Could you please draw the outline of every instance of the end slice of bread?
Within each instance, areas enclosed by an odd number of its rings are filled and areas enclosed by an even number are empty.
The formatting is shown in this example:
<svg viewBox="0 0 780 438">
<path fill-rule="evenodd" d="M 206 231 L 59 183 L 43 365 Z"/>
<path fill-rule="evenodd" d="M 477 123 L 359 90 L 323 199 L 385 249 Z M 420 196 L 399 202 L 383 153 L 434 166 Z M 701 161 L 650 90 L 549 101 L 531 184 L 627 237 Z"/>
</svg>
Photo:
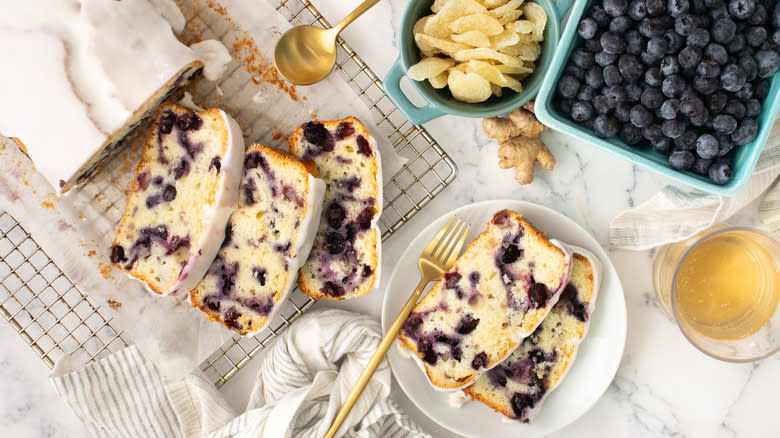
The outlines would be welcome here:
<svg viewBox="0 0 780 438">
<path fill-rule="evenodd" d="M 433 287 L 417 305 L 405 324 L 399 336 L 404 345 L 415 353 L 435 388 L 443 390 L 454 390 L 470 385 L 484 372 L 495 366 L 515 350 L 522 340 L 534 331 L 557 301 L 569 277 L 571 266 L 571 254 L 565 247 L 547 239 L 519 214 L 508 210 L 503 210 L 496 213 L 483 232 L 469 246 L 457 262 Z"/>
<path fill-rule="evenodd" d="M 210 320 L 220 322 L 228 328 L 244 335 L 255 333 L 267 324 L 279 310 L 282 303 L 294 287 L 300 265 L 306 260 L 312 245 L 320 217 L 325 186 L 323 182 L 314 176 L 304 164 L 288 154 L 261 145 L 253 145 L 248 148 L 244 162 L 245 171 L 241 185 L 238 209 L 231 215 L 221 247 L 207 274 L 190 293 L 190 300 L 193 306 L 205 312 Z"/>
<path fill-rule="evenodd" d="M 531 422 L 538 413 L 545 399 L 562 381 L 573 364 L 578 347 L 586 335 L 597 298 L 602 265 L 592 253 L 580 248 L 571 248 L 575 251 L 571 276 L 559 300 L 539 327 L 504 361 L 481 376 L 475 383 L 464 390 L 472 399 L 480 401 L 513 420 L 526 423 Z"/>
<path fill-rule="evenodd" d="M 298 285 L 303 292 L 311 297 L 340 300 L 365 295 L 379 282 L 379 275 L 381 248 L 381 237 L 377 223 L 382 208 L 382 189 L 381 160 L 376 143 L 361 122 L 352 116 L 341 120 L 306 123 L 295 130 L 289 141 L 290 152 L 301 159 L 313 161 L 327 186 L 321 220 L 313 248 L 298 277 Z"/>
<path fill-rule="evenodd" d="M 142 280 L 151 292 L 164 295 L 178 291 L 188 292 L 203 277 L 215 256 L 224 237 L 225 225 L 238 200 L 238 188 L 242 173 L 244 146 L 241 130 L 235 120 L 219 109 L 197 112 L 169 103 L 162 106 L 146 141 L 135 179 L 119 230 L 111 248 L 111 262 L 132 277 Z"/>
</svg>

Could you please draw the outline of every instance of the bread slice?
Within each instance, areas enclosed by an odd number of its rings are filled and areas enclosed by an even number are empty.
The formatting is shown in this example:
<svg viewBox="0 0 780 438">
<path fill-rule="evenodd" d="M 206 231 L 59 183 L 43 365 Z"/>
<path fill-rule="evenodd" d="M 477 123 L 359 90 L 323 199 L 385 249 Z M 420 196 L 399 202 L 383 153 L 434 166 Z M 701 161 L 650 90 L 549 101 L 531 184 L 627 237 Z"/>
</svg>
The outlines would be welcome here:
<svg viewBox="0 0 780 438">
<path fill-rule="evenodd" d="M 572 365 L 579 346 L 587 332 L 598 293 L 601 265 L 595 256 L 580 248 L 571 248 L 575 251 L 570 279 L 557 303 L 539 327 L 507 359 L 481 376 L 475 383 L 464 390 L 466 394 L 510 418 L 525 423 L 532 421 L 539 411 L 545 398 L 559 385 Z"/>
<path fill-rule="evenodd" d="M 318 122 L 309 122 L 297 128 L 290 138 L 289 145 L 292 154 L 305 160 L 313 160 L 326 184 L 326 190 L 322 216 L 313 248 L 298 277 L 298 285 L 303 292 L 311 297 L 340 300 L 364 295 L 379 283 L 381 239 L 377 221 L 381 213 L 382 201 L 382 180 L 380 155 L 375 142 L 361 122 L 352 116 L 341 120 Z"/>
<path fill-rule="evenodd" d="M 569 278 L 571 254 L 565 246 L 547 239 L 519 214 L 508 210 L 503 210 L 496 213 L 483 232 L 468 247 L 457 262 L 433 287 L 416 306 L 404 326 L 399 336 L 404 345 L 413 351 L 421 362 L 432 384 L 441 390 L 453 390 L 467 386 L 475 381 L 479 375 L 505 359 L 543 320 L 557 301 Z"/>
<path fill-rule="evenodd" d="M 321 213 L 325 184 L 313 175 L 303 163 L 281 151 L 258 145 L 248 147 L 244 162 L 245 169 L 240 192 L 238 208 L 231 216 L 226 229 L 225 238 L 218 253 L 207 274 L 189 294 L 193 306 L 205 312 L 210 320 L 220 322 L 228 328 L 245 335 L 257 332 L 271 320 L 295 285 L 299 267 L 306 259 L 313 243 Z"/>
<path fill-rule="evenodd" d="M 146 141 L 135 179 L 119 230 L 111 248 L 111 262 L 131 276 L 144 281 L 149 291 L 164 295 L 178 291 L 189 292 L 203 277 L 214 258 L 224 237 L 225 225 L 238 200 L 238 187 L 241 179 L 244 145 L 241 131 L 236 121 L 219 109 L 196 112 L 168 103 L 162 106 Z"/>
</svg>

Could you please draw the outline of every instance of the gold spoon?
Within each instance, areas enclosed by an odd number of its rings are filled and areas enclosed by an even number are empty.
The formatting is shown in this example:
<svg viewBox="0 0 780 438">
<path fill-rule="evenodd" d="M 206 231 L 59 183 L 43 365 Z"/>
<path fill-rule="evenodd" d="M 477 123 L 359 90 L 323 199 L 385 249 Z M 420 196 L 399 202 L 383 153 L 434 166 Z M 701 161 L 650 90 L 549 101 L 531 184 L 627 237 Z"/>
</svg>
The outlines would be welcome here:
<svg viewBox="0 0 780 438">
<path fill-rule="evenodd" d="M 300 85 L 307 85 L 315 83 L 323 79 L 329 74 L 336 62 L 337 53 L 336 48 L 336 40 L 340 32 L 353 21 L 377 3 L 380 0 L 366 0 L 335 26 L 328 29 L 324 29 L 308 25 L 294 27 L 283 34 L 277 43 L 274 50 L 274 64 L 281 75 L 289 82 Z"/>
</svg>

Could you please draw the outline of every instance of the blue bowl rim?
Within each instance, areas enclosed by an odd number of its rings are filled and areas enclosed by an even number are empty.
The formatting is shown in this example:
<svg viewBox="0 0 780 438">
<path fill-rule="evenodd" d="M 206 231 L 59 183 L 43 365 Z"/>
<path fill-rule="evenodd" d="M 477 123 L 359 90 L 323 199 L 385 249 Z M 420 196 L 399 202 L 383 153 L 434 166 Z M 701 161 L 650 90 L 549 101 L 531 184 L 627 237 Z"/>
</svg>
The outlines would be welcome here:
<svg viewBox="0 0 780 438">
<path fill-rule="evenodd" d="M 724 196 L 733 196 L 739 193 L 747 182 L 764 147 L 768 136 L 772 128 L 772 123 L 762 123 L 757 136 L 752 143 L 739 147 L 744 149 L 739 171 L 734 169 L 731 181 L 723 186 L 707 181 L 691 172 L 676 171 L 667 165 L 662 165 L 652 160 L 636 149 L 624 143 L 618 138 L 604 139 L 597 137 L 589 130 L 565 119 L 551 108 L 557 82 L 563 71 L 568 55 L 579 37 L 576 32 L 576 27 L 588 6 L 594 0 L 575 0 L 557 46 L 552 62 L 535 101 L 535 109 L 538 119 L 547 126 L 568 135 L 574 135 L 586 142 L 600 149 L 616 155 L 654 171 L 660 173 L 678 183 L 712 194 Z M 772 92 L 780 87 L 780 73 L 776 73 L 770 80 L 770 91 L 763 103 L 762 112 L 757 118 L 767 121 L 774 121 L 780 109 L 780 96 L 772 99 Z"/>
</svg>

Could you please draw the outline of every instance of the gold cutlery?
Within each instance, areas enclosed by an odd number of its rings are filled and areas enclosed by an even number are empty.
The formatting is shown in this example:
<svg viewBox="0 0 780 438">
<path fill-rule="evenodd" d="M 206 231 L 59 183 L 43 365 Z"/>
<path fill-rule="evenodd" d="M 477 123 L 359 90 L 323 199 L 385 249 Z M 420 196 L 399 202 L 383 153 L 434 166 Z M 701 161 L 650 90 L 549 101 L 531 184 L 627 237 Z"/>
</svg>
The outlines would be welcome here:
<svg viewBox="0 0 780 438">
<path fill-rule="evenodd" d="M 418 266 L 421 274 L 421 279 L 416 288 L 384 336 L 376 350 L 356 382 L 324 438 L 333 438 L 383 359 L 421 295 L 426 285 L 430 282 L 436 280 L 454 264 L 460 253 L 471 225 L 458 217 L 454 216 L 435 236 L 424 250 L 418 262 Z"/>
</svg>

